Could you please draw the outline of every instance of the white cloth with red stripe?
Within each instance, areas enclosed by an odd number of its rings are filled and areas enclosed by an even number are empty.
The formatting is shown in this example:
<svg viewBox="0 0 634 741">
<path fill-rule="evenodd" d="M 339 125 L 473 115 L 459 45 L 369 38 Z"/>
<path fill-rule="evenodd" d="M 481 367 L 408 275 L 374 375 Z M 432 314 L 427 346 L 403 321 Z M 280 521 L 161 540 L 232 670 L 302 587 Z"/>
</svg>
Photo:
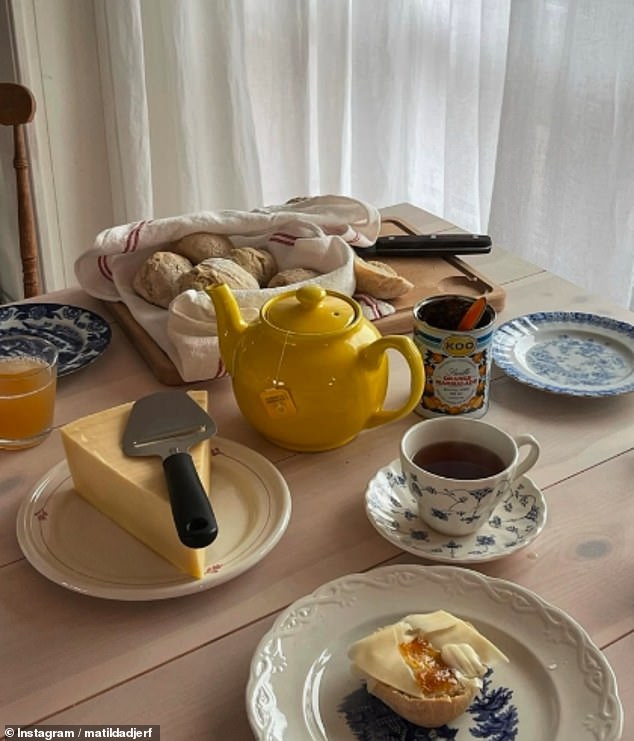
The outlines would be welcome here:
<svg viewBox="0 0 634 741">
<path fill-rule="evenodd" d="M 80 284 L 90 295 L 105 301 L 123 301 L 134 318 L 170 358 L 185 383 L 224 376 L 224 369 L 220 358 L 213 305 L 205 292 L 189 290 L 175 298 L 168 310 L 149 304 L 132 289 L 132 277 L 149 255 L 158 250 L 168 250 L 172 242 L 197 231 L 228 235 L 235 246 L 258 246 L 269 250 L 275 257 L 281 270 L 296 267 L 312 268 L 321 274 L 308 281 L 348 295 L 354 295 L 354 254 L 350 246 L 369 246 L 375 242 L 380 230 L 380 215 L 376 207 L 345 196 L 327 195 L 295 200 L 283 205 L 267 207 L 248 212 L 230 210 L 203 212 L 137 222 L 110 228 L 98 234 L 93 248 L 79 257 L 75 264 L 75 271 Z M 262 304 L 272 296 L 290 289 L 283 287 L 255 291 L 237 290 L 233 292 L 246 318 L 254 317 Z M 376 319 L 394 312 L 392 305 L 368 296 L 355 295 L 367 318 Z"/>
</svg>

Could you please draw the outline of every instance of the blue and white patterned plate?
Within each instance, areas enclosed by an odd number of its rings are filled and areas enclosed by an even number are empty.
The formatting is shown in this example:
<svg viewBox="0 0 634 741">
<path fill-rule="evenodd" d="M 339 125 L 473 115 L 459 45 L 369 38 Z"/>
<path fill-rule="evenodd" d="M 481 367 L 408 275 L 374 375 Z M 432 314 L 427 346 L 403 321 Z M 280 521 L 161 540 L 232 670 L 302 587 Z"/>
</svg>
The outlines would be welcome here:
<svg viewBox="0 0 634 741">
<path fill-rule="evenodd" d="M 37 336 L 48 340 L 59 349 L 58 372 L 59 377 L 75 372 L 96 360 L 109 344 L 111 339 L 111 327 L 102 317 L 91 311 L 80 307 L 62 304 L 48 303 L 26 303 L 13 305 L 0 306 L 0 334 L 24 334 Z"/>
<path fill-rule="evenodd" d="M 494 362 L 511 377 L 532 387 L 559 394 L 590 397 L 612 396 L 634 391 L 634 325 L 608 317 L 578 312 L 540 312 L 517 317 L 501 325 L 494 333 L 492 348 Z"/>
<path fill-rule="evenodd" d="M 498 505 L 485 525 L 473 534 L 462 536 L 450 536 L 434 531 L 418 517 L 416 500 L 409 489 L 402 474 L 398 458 L 377 472 L 368 485 L 365 496 L 367 516 L 374 527 L 383 537 L 398 547 L 419 557 L 441 562 L 468 563 L 491 561 L 504 557 L 526 546 L 537 537 L 545 525 L 547 514 L 547 507 L 542 493 L 528 477 L 521 477 L 512 490 Z"/>
<path fill-rule="evenodd" d="M 613 671 L 601 651 L 573 619 L 526 588 L 467 569 L 453 566 L 396 564 L 330 581 L 291 605 L 279 615 L 254 652 L 246 694 L 247 714 L 256 739 L 265 741 L 507 741 L 619 741 L 624 717 Z M 447 725 L 431 730 L 409 724 L 367 693 L 361 681 L 352 672 L 346 651 L 353 642 L 410 614 L 429 612 L 443 608 L 474 625 L 509 658 L 508 664 L 498 664 L 484 680 L 484 687 L 464 714 Z"/>
</svg>

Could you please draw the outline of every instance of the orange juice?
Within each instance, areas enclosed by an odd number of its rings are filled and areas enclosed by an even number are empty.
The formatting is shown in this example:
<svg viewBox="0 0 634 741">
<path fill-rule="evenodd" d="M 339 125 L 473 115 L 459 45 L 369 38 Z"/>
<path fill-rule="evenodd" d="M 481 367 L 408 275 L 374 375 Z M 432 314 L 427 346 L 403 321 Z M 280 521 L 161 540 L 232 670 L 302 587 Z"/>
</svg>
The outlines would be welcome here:
<svg viewBox="0 0 634 741">
<path fill-rule="evenodd" d="M 53 420 L 56 385 L 56 374 L 55 367 L 40 359 L 28 357 L 7 357 L 0 360 L 0 446 L 9 448 L 26 447 L 37 443 L 50 430 Z"/>
</svg>

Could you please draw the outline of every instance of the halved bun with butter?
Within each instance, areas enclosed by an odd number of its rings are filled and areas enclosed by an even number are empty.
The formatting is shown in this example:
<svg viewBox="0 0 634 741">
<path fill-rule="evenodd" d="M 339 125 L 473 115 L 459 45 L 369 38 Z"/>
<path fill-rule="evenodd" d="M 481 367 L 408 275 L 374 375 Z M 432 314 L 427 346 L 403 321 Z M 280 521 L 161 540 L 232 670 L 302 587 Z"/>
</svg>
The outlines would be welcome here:
<svg viewBox="0 0 634 741">
<path fill-rule="evenodd" d="M 382 628 L 353 644 L 348 651 L 354 673 L 365 680 L 367 690 L 382 701 L 400 716 L 417 725 L 432 728 L 447 724 L 466 711 L 481 686 L 481 678 L 492 664 L 509 661 L 500 651 L 471 625 L 444 611 L 437 611 L 432 613 L 411 615 L 394 624 Z"/>
</svg>

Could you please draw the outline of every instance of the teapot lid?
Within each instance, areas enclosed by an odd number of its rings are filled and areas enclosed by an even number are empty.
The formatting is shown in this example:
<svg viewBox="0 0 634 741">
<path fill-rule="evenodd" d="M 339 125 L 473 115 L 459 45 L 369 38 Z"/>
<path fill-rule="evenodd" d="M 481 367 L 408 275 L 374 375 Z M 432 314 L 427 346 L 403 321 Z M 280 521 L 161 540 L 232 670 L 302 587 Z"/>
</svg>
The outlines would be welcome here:
<svg viewBox="0 0 634 741">
<path fill-rule="evenodd" d="M 357 318 L 358 313 L 353 303 L 343 295 L 327 291 L 317 284 L 307 284 L 293 292 L 284 294 L 278 298 L 273 299 L 264 309 L 264 318 L 272 325 L 281 330 L 304 334 L 318 334 L 335 332 L 352 325 Z"/>
</svg>

